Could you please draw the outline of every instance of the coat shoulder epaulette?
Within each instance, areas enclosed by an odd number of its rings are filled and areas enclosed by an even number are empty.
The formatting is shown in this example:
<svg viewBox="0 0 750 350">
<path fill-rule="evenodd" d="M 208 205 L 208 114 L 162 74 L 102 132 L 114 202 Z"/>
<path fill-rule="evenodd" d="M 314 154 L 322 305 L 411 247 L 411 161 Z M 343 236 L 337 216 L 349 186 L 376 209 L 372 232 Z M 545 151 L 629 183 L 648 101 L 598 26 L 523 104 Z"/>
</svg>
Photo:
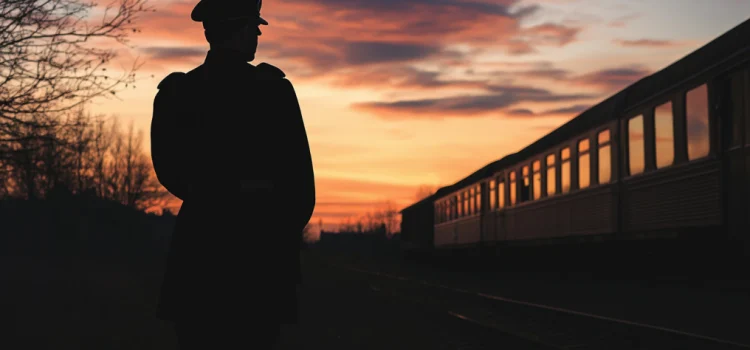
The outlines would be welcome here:
<svg viewBox="0 0 750 350">
<path fill-rule="evenodd" d="M 264 62 L 257 65 L 256 68 L 259 73 L 265 78 L 278 79 L 282 79 L 286 76 L 284 72 L 280 69 L 270 64 Z"/>
<path fill-rule="evenodd" d="M 167 76 L 158 84 L 157 89 L 162 89 L 168 87 L 173 86 L 183 79 L 186 75 L 186 73 L 180 72 L 175 72 L 171 73 Z"/>
</svg>

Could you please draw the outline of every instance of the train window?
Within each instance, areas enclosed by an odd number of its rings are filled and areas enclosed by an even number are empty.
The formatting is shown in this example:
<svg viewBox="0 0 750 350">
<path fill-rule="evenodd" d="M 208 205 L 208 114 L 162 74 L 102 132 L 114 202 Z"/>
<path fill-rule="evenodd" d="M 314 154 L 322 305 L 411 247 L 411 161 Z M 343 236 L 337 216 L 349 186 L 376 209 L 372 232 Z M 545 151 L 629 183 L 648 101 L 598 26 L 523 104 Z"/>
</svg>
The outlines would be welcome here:
<svg viewBox="0 0 750 350">
<path fill-rule="evenodd" d="M 459 210 L 456 204 L 456 197 L 452 197 L 451 200 L 451 212 L 450 210 L 451 216 L 451 220 L 455 220 L 457 217 L 457 211 Z"/>
<path fill-rule="evenodd" d="M 578 187 L 581 189 L 587 188 L 590 184 L 591 175 L 590 170 L 590 165 L 591 161 L 590 156 L 590 143 L 588 139 L 584 139 L 579 141 L 578 146 L 578 158 L 579 160 L 578 165 L 579 169 L 578 178 Z"/>
<path fill-rule="evenodd" d="M 541 196 L 542 183 L 541 180 L 541 168 L 540 161 L 538 160 L 533 162 L 533 183 L 532 187 L 533 193 L 533 199 L 538 200 Z"/>
<path fill-rule="evenodd" d="M 611 180 L 611 151 L 610 134 L 609 130 L 603 130 L 598 135 L 598 173 L 599 183 L 602 184 L 609 183 Z"/>
<path fill-rule="evenodd" d="M 708 91 L 705 83 L 701 86 L 689 91 L 686 96 L 686 107 L 688 159 L 692 160 L 708 156 L 710 147 L 709 124 Z"/>
<path fill-rule="evenodd" d="M 628 132 L 629 174 L 632 175 L 640 174 L 644 171 L 645 163 L 645 155 L 643 125 L 643 116 L 639 115 L 630 119 L 628 123 Z"/>
<path fill-rule="evenodd" d="M 571 179 L 570 150 L 570 148 L 565 147 L 561 152 L 561 193 L 567 193 L 570 191 Z"/>
<path fill-rule="evenodd" d="M 509 185 L 510 187 L 509 191 L 510 199 L 510 205 L 512 206 L 516 204 L 516 194 L 517 190 L 516 181 L 516 171 L 512 171 L 510 174 L 510 181 Z"/>
<path fill-rule="evenodd" d="M 477 212 L 478 214 L 481 210 L 482 206 L 481 185 L 477 185 L 475 190 L 476 196 L 476 206 Z"/>
<path fill-rule="evenodd" d="M 474 189 L 472 188 L 468 190 L 469 194 L 469 197 L 468 195 L 469 203 L 469 215 L 475 214 L 476 212 L 475 207 L 476 209 L 475 202 L 475 198 L 476 198 Z"/>
<path fill-rule="evenodd" d="M 505 207 L 505 185 L 504 181 L 500 181 L 498 185 L 498 207 L 501 209 Z"/>
<path fill-rule="evenodd" d="M 555 155 L 551 154 L 546 157 L 547 171 L 547 180 L 546 178 L 547 186 L 547 196 L 553 196 L 556 191 L 556 176 Z"/>
<path fill-rule="evenodd" d="M 468 192 L 464 191 L 463 196 L 463 215 L 466 216 L 470 215 L 469 200 Z"/>
<path fill-rule="evenodd" d="M 492 179 L 489 183 L 489 209 L 492 210 L 496 209 L 496 180 Z"/>
<path fill-rule="evenodd" d="M 530 200 L 530 187 L 529 170 L 529 166 L 524 166 L 522 169 L 523 178 L 522 179 L 522 184 L 521 182 L 522 187 L 520 195 L 520 202 L 525 202 L 529 200 Z"/>
<path fill-rule="evenodd" d="M 464 215 L 462 194 L 458 194 L 456 198 L 457 214 L 456 218 L 460 218 Z"/>
<path fill-rule="evenodd" d="M 662 168 L 673 164 L 674 158 L 674 142 L 673 115 L 672 104 L 670 101 L 655 108 L 654 114 L 655 132 L 656 168 Z"/>
<path fill-rule="evenodd" d="M 447 202 L 445 207 L 445 211 L 446 221 L 450 221 L 452 219 L 451 210 L 452 207 L 450 202 Z"/>
</svg>

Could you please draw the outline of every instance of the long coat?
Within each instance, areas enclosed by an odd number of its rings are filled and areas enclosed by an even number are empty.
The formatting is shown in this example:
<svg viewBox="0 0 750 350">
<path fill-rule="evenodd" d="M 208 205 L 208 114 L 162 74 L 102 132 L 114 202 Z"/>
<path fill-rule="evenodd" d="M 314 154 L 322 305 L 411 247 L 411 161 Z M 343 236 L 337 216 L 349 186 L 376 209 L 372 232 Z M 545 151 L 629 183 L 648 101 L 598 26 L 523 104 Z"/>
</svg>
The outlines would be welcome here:
<svg viewBox="0 0 750 350">
<path fill-rule="evenodd" d="M 250 65 L 232 51 L 208 51 L 204 64 L 187 73 L 172 73 L 161 82 L 155 99 L 151 130 L 151 154 L 157 178 L 168 191 L 183 200 L 170 246 L 157 314 L 160 318 L 173 321 L 231 316 L 275 317 L 281 322 L 295 322 L 297 313 L 296 285 L 301 281 L 299 256 L 303 229 L 310 219 L 315 203 L 314 175 L 307 137 L 298 101 L 293 86 L 279 69 L 266 64 Z"/>
</svg>

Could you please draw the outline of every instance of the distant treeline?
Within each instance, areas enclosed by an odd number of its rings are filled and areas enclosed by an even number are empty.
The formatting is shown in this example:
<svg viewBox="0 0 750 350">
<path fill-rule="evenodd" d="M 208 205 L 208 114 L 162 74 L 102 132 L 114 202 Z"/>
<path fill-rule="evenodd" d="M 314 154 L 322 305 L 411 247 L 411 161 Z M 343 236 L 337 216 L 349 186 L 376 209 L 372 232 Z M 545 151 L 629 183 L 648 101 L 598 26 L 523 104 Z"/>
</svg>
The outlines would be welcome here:
<svg viewBox="0 0 750 350">
<path fill-rule="evenodd" d="M 115 118 L 107 119 L 101 116 L 92 116 L 80 110 L 64 118 L 43 119 L 30 124 L 19 123 L 13 127 L 12 137 L 4 139 L 0 146 L 0 198 L 44 199 L 52 189 L 63 188 L 75 194 L 84 194 L 114 201 L 135 209 L 145 210 L 163 205 L 168 199 L 168 194 L 156 179 L 149 156 L 143 149 L 143 133 L 135 131 L 132 126 L 125 132 Z"/>
</svg>

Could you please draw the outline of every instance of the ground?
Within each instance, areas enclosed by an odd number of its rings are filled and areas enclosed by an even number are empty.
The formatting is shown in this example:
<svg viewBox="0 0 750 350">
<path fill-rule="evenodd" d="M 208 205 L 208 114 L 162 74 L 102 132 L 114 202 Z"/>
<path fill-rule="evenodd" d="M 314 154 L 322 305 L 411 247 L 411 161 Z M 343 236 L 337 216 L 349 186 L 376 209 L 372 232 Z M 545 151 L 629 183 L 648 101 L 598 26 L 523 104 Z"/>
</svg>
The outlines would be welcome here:
<svg viewBox="0 0 750 350">
<path fill-rule="evenodd" d="M 161 275 L 159 267 L 104 264 L 91 264 L 81 260 L 66 261 L 5 255 L 0 262 L 0 306 L 5 323 L 9 325 L 2 341 L 7 349 L 176 349 L 172 324 L 153 317 Z M 329 267 L 316 258 L 305 257 L 305 279 L 300 291 L 300 325 L 284 327 L 279 349 L 315 348 L 334 349 L 527 349 L 544 348 L 531 342 L 503 334 L 409 302 L 390 297 L 382 292 L 364 276 Z"/>
</svg>

